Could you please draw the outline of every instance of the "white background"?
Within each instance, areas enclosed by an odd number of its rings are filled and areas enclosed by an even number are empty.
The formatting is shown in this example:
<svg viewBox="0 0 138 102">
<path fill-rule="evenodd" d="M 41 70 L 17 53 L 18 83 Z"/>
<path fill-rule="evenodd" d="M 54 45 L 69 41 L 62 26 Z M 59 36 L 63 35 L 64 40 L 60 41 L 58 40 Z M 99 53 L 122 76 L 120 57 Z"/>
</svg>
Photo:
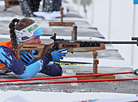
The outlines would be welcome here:
<svg viewBox="0 0 138 102">
<path fill-rule="evenodd" d="M 130 41 L 132 36 L 138 37 L 138 5 L 135 5 L 134 7 L 133 0 L 92 0 L 94 4 L 89 4 L 91 5 L 87 6 L 87 15 L 86 19 L 90 22 L 89 23 L 97 27 L 99 31 L 106 39 L 111 41 L 115 40 L 124 41 Z M 138 53 L 137 55 L 138 50 L 138 46 L 134 45 L 134 52 L 132 50 L 132 45 L 114 45 L 115 48 L 119 49 L 119 51 L 123 58 L 125 58 L 129 64 L 132 64 L 136 69 L 138 66 L 138 62 L 137 64 L 138 57 Z M 78 7 L 78 5 L 75 6 L 75 9 L 79 11 L 81 15 L 85 17 L 84 15 L 83 6 Z M 130 57 L 135 57 L 133 59 Z M 77 9 L 79 8 L 80 10 Z M 70 2 L 72 2 L 71 0 Z M 134 19 L 134 23 L 133 21 Z M 134 53 L 134 56 L 133 55 Z"/>
</svg>

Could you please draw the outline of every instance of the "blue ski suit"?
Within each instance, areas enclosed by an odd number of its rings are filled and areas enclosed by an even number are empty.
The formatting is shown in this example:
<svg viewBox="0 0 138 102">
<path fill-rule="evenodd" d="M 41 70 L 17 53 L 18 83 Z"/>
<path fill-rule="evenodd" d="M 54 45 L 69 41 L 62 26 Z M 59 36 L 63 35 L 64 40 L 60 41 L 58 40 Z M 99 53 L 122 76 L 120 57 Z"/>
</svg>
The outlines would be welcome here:
<svg viewBox="0 0 138 102">
<path fill-rule="evenodd" d="M 26 66 L 26 65 L 23 64 L 21 60 L 17 59 L 17 58 L 14 53 L 10 47 L 11 41 L 6 41 L 1 43 L 0 44 L 0 63 L 6 65 L 9 70 L 13 72 L 20 77 L 24 79 L 28 78 L 32 78 L 33 77 L 38 73 L 40 72 L 51 76 L 61 76 L 62 74 L 62 70 L 61 66 L 55 63 L 48 65 L 49 61 L 47 57 L 45 56 L 44 56 L 40 59 L 35 61 L 35 62 L 31 64 Z"/>
</svg>

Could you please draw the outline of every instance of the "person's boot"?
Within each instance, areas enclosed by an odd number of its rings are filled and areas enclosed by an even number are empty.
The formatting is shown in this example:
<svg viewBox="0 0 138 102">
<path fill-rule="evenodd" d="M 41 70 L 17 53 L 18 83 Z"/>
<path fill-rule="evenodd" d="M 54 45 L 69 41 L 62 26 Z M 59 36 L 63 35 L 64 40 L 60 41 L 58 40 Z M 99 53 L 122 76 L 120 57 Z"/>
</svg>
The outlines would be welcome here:
<svg viewBox="0 0 138 102">
<path fill-rule="evenodd" d="M 25 17 L 34 17 L 33 11 L 34 12 L 39 10 L 40 1 L 42 0 L 19 0 L 19 2 L 22 12 Z"/>
<path fill-rule="evenodd" d="M 33 13 L 30 6 L 28 4 L 27 0 L 19 0 L 20 7 L 24 16 L 27 17 L 32 17 L 33 15 Z"/>
<path fill-rule="evenodd" d="M 30 7 L 33 13 L 34 12 L 39 11 L 40 1 L 42 0 L 27 0 L 28 4 Z"/>
<path fill-rule="evenodd" d="M 60 11 L 61 4 L 61 0 L 43 0 L 43 11 L 46 12 Z"/>
</svg>

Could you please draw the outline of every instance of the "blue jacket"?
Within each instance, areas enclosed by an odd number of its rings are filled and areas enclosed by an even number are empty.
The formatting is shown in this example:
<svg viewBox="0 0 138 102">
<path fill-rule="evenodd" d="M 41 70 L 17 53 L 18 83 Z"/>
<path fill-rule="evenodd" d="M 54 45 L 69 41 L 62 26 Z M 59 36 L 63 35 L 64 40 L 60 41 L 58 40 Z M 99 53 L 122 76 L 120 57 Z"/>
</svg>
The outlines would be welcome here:
<svg viewBox="0 0 138 102">
<path fill-rule="evenodd" d="M 25 79 L 26 78 L 31 78 L 33 77 L 39 72 L 49 75 L 54 76 L 61 76 L 62 74 L 62 69 L 60 65 L 54 63 L 50 65 L 47 65 L 49 62 L 48 58 L 45 56 L 42 57 L 42 58 L 27 66 L 22 63 L 22 61 L 18 60 L 15 55 L 11 48 L 9 46 L 8 47 L 6 43 L 7 43 L 6 41 L 5 44 L 0 44 L 0 63 L 2 63 L 8 67 L 9 69 L 20 77 Z M 8 44 L 10 44 L 9 41 Z"/>
</svg>

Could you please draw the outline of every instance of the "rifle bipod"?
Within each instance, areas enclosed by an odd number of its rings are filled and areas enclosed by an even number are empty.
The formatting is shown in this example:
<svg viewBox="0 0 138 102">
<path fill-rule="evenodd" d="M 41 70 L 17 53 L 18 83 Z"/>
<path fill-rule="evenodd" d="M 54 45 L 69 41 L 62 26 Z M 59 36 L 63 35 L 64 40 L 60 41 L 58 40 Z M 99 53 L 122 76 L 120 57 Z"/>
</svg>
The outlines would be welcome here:
<svg viewBox="0 0 138 102">
<path fill-rule="evenodd" d="M 50 84 L 65 83 L 75 83 L 90 82 L 96 82 L 111 81 L 121 81 L 134 80 L 138 80 L 138 78 L 131 78 L 115 79 L 102 79 L 86 80 L 75 80 L 59 81 L 52 81 L 42 82 L 38 82 L 39 79 L 40 80 L 46 80 L 57 79 L 72 78 L 84 77 L 97 76 L 111 75 L 126 74 L 133 74 L 138 75 L 138 69 L 137 69 L 133 72 L 125 72 L 111 73 L 95 74 L 84 75 L 80 75 L 66 76 L 49 77 L 37 78 L 22 79 L 6 80 L 0 80 L 0 85 L 21 85 L 36 84 Z M 37 82 L 35 82 L 36 80 Z"/>
</svg>

